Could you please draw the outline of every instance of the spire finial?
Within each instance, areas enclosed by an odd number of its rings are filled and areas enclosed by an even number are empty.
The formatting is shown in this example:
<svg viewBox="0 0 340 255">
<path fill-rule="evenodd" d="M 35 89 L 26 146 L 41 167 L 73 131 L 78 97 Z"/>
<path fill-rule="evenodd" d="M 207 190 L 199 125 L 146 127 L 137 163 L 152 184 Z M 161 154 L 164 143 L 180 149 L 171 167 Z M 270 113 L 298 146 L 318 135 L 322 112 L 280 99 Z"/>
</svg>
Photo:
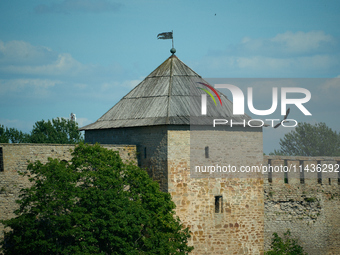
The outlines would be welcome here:
<svg viewBox="0 0 340 255">
<path fill-rule="evenodd" d="M 176 52 L 176 49 L 175 48 L 171 48 L 170 52 L 173 54 L 177 53 Z"/>
</svg>

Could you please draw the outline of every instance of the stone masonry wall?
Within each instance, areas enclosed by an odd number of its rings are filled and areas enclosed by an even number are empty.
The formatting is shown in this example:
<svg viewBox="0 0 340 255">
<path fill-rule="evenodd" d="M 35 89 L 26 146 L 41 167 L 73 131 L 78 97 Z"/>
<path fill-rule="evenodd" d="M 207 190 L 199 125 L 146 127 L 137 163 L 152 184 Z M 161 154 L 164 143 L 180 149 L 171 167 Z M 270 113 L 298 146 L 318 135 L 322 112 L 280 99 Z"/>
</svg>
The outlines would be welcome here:
<svg viewBox="0 0 340 255">
<path fill-rule="evenodd" d="M 216 178 L 212 176 L 204 178 L 190 178 L 190 147 L 191 131 L 183 127 L 155 127 L 134 129 L 112 133 L 100 131 L 91 135 L 93 139 L 101 138 L 102 143 L 110 142 L 122 145 L 103 145 L 108 148 L 119 151 L 123 160 L 136 160 L 136 146 L 139 150 L 138 157 L 141 165 L 145 167 L 151 166 L 150 174 L 167 188 L 177 206 L 176 212 L 185 226 L 189 227 L 193 233 L 189 243 L 196 247 L 192 254 L 260 254 L 269 247 L 273 232 L 277 232 L 281 235 L 289 228 L 294 238 L 298 238 L 309 255 L 339 254 L 340 244 L 340 173 L 321 173 L 306 171 L 302 175 L 300 171 L 285 173 L 279 172 L 267 173 L 260 178 Z M 310 169 L 312 165 L 325 164 L 334 166 L 340 163 L 340 157 L 308 157 L 262 156 L 262 132 L 244 132 L 238 131 L 221 134 L 217 132 L 207 134 L 206 130 L 200 137 L 202 139 L 194 149 L 201 153 L 201 158 L 204 158 L 206 145 L 209 145 L 210 158 L 206 161 L 223 163 L 228 162 L 233 165 L 267 165 L 276 166 L 293 165 L 297 169 L 301 165 Z M 29 186 L 27 178 L 17 174 L 28 166 L 27 160 L 46 162 L 48 157 L 70 160 L 73 145 L 33 144 L 0 144 L 2 153 L 0 175 L 0 219 L 7 219 L 14 216 L 13 212 L 17 207 L 15 201 L 18 197 L 20 189 Z M 222 207 L 218 213 L 215 212 L 215 196 L 222 196 Z M 123 141 L 128 141 L 129 145 L 123 145 Z M 0 225 L 0 236 L 4 230 Z"/>
<path fill-rule="evenodd" d="M 184 225 L 190 228 L 192 235 L 189 244 L 195 247 L 193 254 L 263 254 L 264 232 L 264 215 L 263 182 L 261 178 L 248 179 L 244 178 L 235 179 L 217 178 L 190 178 L 190 131 L 168 131 L 168 150 L 169 190 L 173 200 L 177 204 L 176 212 Z M 204 155 L 205 145 L 210 144 L 211 149 L 210 154 L 213 159 L 215 148 L 227 149 L 224 152 L 224 159 L 230 160 L 231 164 L 246 165 L 261 164 L 263 160 L 262 143 L 262 132 L 242 132 L 242 131 L 223 133 L 216 132 L 207 134 L 205 130 L 201 135 L 210 139 L 201 143 L 202 158 Z M 222 196 L 222 205 L 216 213 L 215 196 Z"/>
<path fill-rule="evenodd" d="M 39 159 L 42 163 L 46 163 L 48 158 L 58 158 L 62 160 L 71 160 L 71 152 L 74 148 L 74 145 L 44 144 L 0 144 L 0 148 L 2 148 L 2 158 L 0 158 L 0 163 L 2 163 L 4 167 L 0 174 L 0 219 L 8 219 L 15 216 L 13 211 L 19 208 L 15 202 L 19 197 L 20 190 L 23 188 L 29 187 L 30 183 L 27 178 L 19 174 L 22 171 L 26 170 L 28 165 L 28 161 L 34 162 Z M 121 158 L 125 161 L 136 161 L 136 147 L 132 145 L 102 145 L 106 148 L 119 151 Z M 3 225 L 0 223 L 0 238 L 3 238 Z"/>
<path fill-rule="evenodd" d="M 289 172 L 288 175 L 281 172 L 273 173 L 271 178 L 264 178 L 265 210 L 265 248 L 268 249 L 270 245 L 272 234 L 275 232 L 282 236 L 289 228 L 293 237 L 299 239 L 300 243 L 309 255 L 340 254 L 340 185 L 339 173 L 330 173 L 326 168 L 322 167 L 324 171 L 321 174 L 316 171 L 304 171 L 304 176 L 300 171 L 294 172 Z M 320 157 L 298 157 L 276 156 L 265 156 L 263 164 L 267 166 L 268 162 L 273 166 L 290 165 L 298 167 L 302 165 L 304 169 L 312 170 L 313 165 L 322 164 L 333 165 L 340 164 L 340 158 Z"/>
</svg>

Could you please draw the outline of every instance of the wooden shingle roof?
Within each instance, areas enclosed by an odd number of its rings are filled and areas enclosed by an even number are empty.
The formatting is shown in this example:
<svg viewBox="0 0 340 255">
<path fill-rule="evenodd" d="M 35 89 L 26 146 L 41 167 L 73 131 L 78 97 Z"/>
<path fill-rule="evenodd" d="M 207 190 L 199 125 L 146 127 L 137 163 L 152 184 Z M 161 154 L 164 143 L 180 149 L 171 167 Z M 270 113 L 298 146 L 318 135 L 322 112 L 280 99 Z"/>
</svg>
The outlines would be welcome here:
<svg viewBox="0 0 340 255">
<path fill-rule="evenodd" d="M 205 93 L 197 87 L 205 87 L 198 82 L 209 84 L 205 80 L 186 65 L 173 54 L 166 60 L 114 106 L 95 122 L 79 129 L 81 130 L 89 130 L 129 127 L 163 125 L 192 125 L 195 118 L 195 124 L 207 124 L 211 125 L 212 122 L 207 123 L 196 123 L 201 121 L 206 122 L 207 119 L 220 118 L 232 119 L 235 121 L 247 120 L 251 118 L 247 115 L 241 116 L 232 116 L 232 103 L 226 96 L 219 92 L 217 93 L 221 96 L 222 105 L 215 106 L 211 98 L 207 100 L 208 118 L 201 118 L 201 94 Z"/>
</svg>

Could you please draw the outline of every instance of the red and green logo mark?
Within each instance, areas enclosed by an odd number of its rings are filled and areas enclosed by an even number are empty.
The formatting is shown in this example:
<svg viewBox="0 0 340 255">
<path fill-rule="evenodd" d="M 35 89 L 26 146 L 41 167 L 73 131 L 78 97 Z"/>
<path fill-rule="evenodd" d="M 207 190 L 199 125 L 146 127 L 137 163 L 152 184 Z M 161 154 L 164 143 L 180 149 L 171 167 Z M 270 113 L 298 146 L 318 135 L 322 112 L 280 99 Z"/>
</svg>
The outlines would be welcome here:
<svg viewBox="0 0 340 255">
<path fill-rule="evenodd" d="M 215 89 L 210 85 L 205 83 L 200 82 L 196 82 L 198 83 L 205 86 L 211 90 L 217 97 L 218 98 L 221 105 L 222 107 L 222 102 L 220 97 Z M 206 92 L 213 100 L 216 106 L 217 106 L 217 105 L 216 101 L 214 97 L 210 91 L 204 88 L 196 87 Z"/>
</svg>

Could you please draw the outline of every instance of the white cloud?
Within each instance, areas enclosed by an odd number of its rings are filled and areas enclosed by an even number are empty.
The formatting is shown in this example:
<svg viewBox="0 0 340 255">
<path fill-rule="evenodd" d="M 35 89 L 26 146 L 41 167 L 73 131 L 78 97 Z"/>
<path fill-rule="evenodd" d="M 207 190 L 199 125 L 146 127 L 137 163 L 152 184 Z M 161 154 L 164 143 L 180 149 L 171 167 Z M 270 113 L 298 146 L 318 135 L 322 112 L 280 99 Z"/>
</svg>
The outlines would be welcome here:
<svg viewBox="0 0 340 255">
<path fill-rule="evenodd" d="M 323 31 L 319 31 L 301 32 L 301 31 L 294 33 L 290 31 L 285 32 L 287 33 L 279 34 L 270 40 L 271 42 L 280 44 L 283 49 L 289 52 L 294 52 L 298 53 L 309 52 L 314 50 L 318 50 L 324 44 L 330 44 L 334 43 L 334 38 L 330 35 L 326 35 Z"/>
<path fill-rule="evenodd" d="M 38 79 L 11 79 L 7 80 L 1 79 L 0 82 L 0 96 L 25 92 L 27 96 L 33 95 L 37 97 L 41 97 L 49 95 L 48 94 L 48 90 L 52 87 L 53 87 L 57 84 L 61 84 L 62 82 L 58 80 Z"/>
<path fill-rule="evenodd" d="M 118 80 L 124 76 L 125 70 L 119 63 L 115 62 L 110 64 L 110 66 L 103 66 L 91 64 L 84 64 L 75 59 L 71 54 L 62 52 L 60 53 L 43 46 L 36 46 L 24 41 L 14 41 L 4 42 L 0 40 L 0 77 L 3 78 L 3 77 L 15 79 L 19 77 L 30 78 L 42 78 L 52 80 L 58 79 L 70 83 L 77 84 L 83 88 L 87 85 L 91 84 L 99 84 L 113 80 Z"/>
<path fill-rule="evenodd" d="M 34 46 L 27 42 L 21 41 L 12 41 L 5 43 L 0 40 L 0 72 L 8 74 L 32 75 L 55 76 L 76 76 L 81 74 L 86 75 L 90 74 L 96 67 L 89 65 L 85 65 L 77 61 L 69 53 L 57 53 L 46 47 L 42 46 Z"/>
<path fill-rule="evenodd" d="M 0 71 L 15 74 L 19 74 L 42 75 L 65 75 L 74 76 L 87 71 L 86 69 L 89 68 L 77 61 L 69 54 L 63 53 L 65 54 L 59 54 L 56 60 L 51 63 L 44 65 L 11 65 L 0 67 Z"/>
<path fill-rule="evenodd" d="M 21 64 L 29 64 L 33 65 L 44 64 L 57 56 L 57 54 L 47 47 L 41 46 L 34 46 L 27 42 L 14 40 L 6 43 L 0 40 L 0 65 Z"/>
<path fill-rule="evenodd" d="M 128 91 L 140 82 L 140 80 L 127 80 L 123 69 L 118 63 L 114 63 L 107 67 L 98 65 L 85 64 L 81 63 L 75 59 L 68 53 L 59 53 L 42 46 L 35 46 L 23 41 L 16 41 L 4 42 L 0 41 L 0 102 L 23 102 L 23 100 L 40 102 L 47 98 L 49 103 L 56 102 L 60 102 L 61 98 L 65 101 L 70 100 L 71 95 L 76 95 L 72 100 L 75 98 L 81 102 L 81 100 L 91 100 L 100 98 L 101 102 L 108 100 L 116 100 L 117 96 L 117 91 Z"/>
<path fill-rule="evenodd" d="M 205 76 L 213 77 L 217 75 L 221 78 L 221 74 L 225 73 L 227 77 L 286 77 L 297 77 L 324 76 L 333 73 L 340 68 L 338 44 L 337 40 L 332 36 L 322 31 L 298 32 L 294 33 L 290 31 L 268 38 L 254 38 L 245 37 L 236 45 L 229 45 L 227 50 L 219 52 L 218 54 L 214 53 L 206 56 L 203 61 L 199 60 L 196 64 L 198 73 L 201 69 L 206 73 L 212 73 Z"/>
<path fill-rule="evenodd" d="M 337 58 L 327 55 L 315 55 L 311 56 L 304 56 L 292 58 L 285 58 L 265 57 L 261 56 L 245 57 L 239 57 L 236 62 L 237 67 L 242 69 L 246 68 L 254 70 L 264 70 L 264 69 L 269 71 L 274 70 L 296 70 L 302 67 L 309 70 L 317 70 L 330 68 L 330 67 L 338 62 Z"/>
<path fill-rule="evenodd" d="M 318 54 L 325 51 L 331 47 L 335 45 L 336 40 L 330 35 L 325 34 L 324 31 L 316 31 L 304 32 L 300 31 L 295 33 L 288 31 L 277 35 L 271 38 L 255 38 L 255 39 L 248 37 L 243 38 L 240 44 L 235 47 L 238 51 L 243 51 L 248 54 L 252 54 L 271 55 L 283 55 L 281 54 L 290 55 L 302 55 L 308 53 L 314 53 Z"/>
</svg>

